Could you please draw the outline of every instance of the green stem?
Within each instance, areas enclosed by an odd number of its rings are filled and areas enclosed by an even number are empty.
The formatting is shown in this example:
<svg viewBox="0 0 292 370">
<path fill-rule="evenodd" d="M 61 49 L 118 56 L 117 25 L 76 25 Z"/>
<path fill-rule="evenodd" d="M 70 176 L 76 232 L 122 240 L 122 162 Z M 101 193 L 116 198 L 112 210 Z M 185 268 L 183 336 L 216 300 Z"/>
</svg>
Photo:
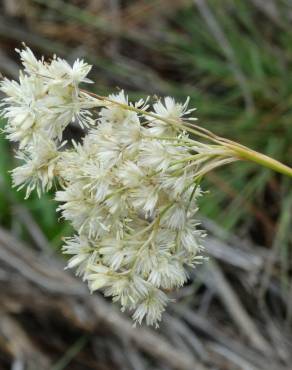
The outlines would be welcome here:
<svg viewBox="0 0 292 370">
<path fill-rule="evenodd" d="M 243 146 L 241 145 L 237 145 L 236 143 L 228 144 L 230 143 L 225 143 L 225 145 L 232 149 L 239 158 L 240 159 L 248 160 L 256 163 L 268 168 L 285 175 L 292 177 L 292 168 L 291 168 L 280 162 L 270 157 Z"/>
</svg>

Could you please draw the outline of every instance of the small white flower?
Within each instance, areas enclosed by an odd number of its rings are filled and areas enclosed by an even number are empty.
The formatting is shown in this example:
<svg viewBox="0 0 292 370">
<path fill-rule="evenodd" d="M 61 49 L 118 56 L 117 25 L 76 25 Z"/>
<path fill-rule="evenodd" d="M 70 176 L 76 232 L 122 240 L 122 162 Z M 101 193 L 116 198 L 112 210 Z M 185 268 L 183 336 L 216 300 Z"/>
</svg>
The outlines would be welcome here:
<svg viewBox="0 0 292 370">
<path fill-rule="evenodd" d="M 5 129 L 8 138 L 12 141 L 20 142 L 20 148 L 23 148 L 30 143 L 36 131 L 40 129 L 40 117 L 38 103 L 38 96 L 42 96 L 46 93 L 46 89 L 37 79 L 26 76 L 21 73 L 20 72 L 19 83 L 5 79 L 0 83 L 0 88 L 8 97 L 3 100 L 4 108 L 2 112 L 3 117 L 8 119 L 8 124 Z"/>
<path fill-rule="evenodd" d="M 93 160 L 89 160 L 89 161 L 85 163 L 82 169 L 81 168 L 82 173 L 81 177 L 85 184 L 83 189 L 89 190 L 92 195 L 96 201 L 103 201 L 107 195 L 111 194 L 111 188 L 113 184 L 113 180 L 111 172 L 107 169 L 102 166 L 102 164 L 98 162 Z"/>
<path fill-rule="evenodd" d="M 108 104 L 106 107 L 101 109 L 100 114 L 100 122 L 102 123 L 109 122 L 113 124 L 117 124 L 119 125 L 127 123 L 139 123 L 139 119 L 136 113 L 125 109 L 119 106 L 112 104 Z M 128 97 L 125 95 L 123 90 L 116 94 L 109 95 L 109 99 L 115 102 L 128 106 Z"/>
<path fill-rule="evenodd" d="M 86 266 L 91 255 L 94 250 L 89 241 L 86 237 L 82 236 L 75 235 L 74 237 L 65 239 L 66 243 L 63 247 L 62 250 L 64 254 L 74 255 L 70 259 L 67 265 L 67 268 L 76 268 L 76 267 L 81 265 L 81 270 L 85 270 L 85 266 Z"/>
<path fill-rule="evenodd" d="M 115 271 L 117 271 L 126 264 L 127 265 L 129 252 L 125 243 L 123 239 L 122 241 L 118 236 L 115 238 L 111 237 L 105 238 L 100 242 L 99 254 L 103 256 L 104 261 L 109 267 Z"/>
<path fill-rule="evenodd" d="M 42 75 L 46 75 L 47 71 L 47 67 L 44 62 L 43 58 L 40 60 L 37 59 L 33 53 L 30 48 L 26 47 L 25 48 L 21 50 L 17 49 L 15 50 L 19 53 L 22 64 L 24 67 L 24 71 L 29 74 L 31 75 L 36 74 Z"/>
<path fill-rule="evenodd" d="M 129 188 L 134 188 L 139 187 L 145 175 L 141 167 L 138 166 L 138 165 L 131 161 L 125 161 L 127 162 L 123 163 L 117 171 L 117 175 L 118 179 L 122 182 L 123 185 Z"/>
<path fill-rule="evenodd" d="M 21 189 L 25 186 L 27 186 L 26 193 L 26 199 L 35 188 L 39 196 L 40 196 L 42 192 L 47 191 L 52 187 L 56 169 L 59 153 L 54 142 L 46 139 L 43 137 L 39 136 L 33 139 L 35 140 L 30 146 L 27 151 L 19 152 L 17 157 L 26 163 L 21 166 L 16 168 L 12 171 L 13 185 Z"/>
<path fill-rule="evenodd" d="M 164 289 L 171 289 L 174 287 L 178 287 L 183 286 L 186 281 L 187 277 L 186 271 L 181 263 L 180 263 L 169 254 L 168 258 L 162 258 L 159 262 L 157 266 L 155 266 L 149 275 L 148 281 L 158 288 L 161 287 Z"/>
<path fill-rule="evenodd" d="M 114 277 L 112 276 L 110 268 L 101 264 L 97 264 L 90 267 L 93 272 L 88 274 L 87 279 L 89 283 L 89 287 L 91 292 L 93 292 L 99 289 L 104 288 L 107 286 L 111 286 L 114 279 Z"/>
<path fill-rule="evenodd" d="M 186 159 L 189 154 L 187 150 L 183 147 L 176 146 L 172 145 L 168 142 L 159 141 L 155 141 L 145 142 L 145 140 L 141 146 L 141 150 L 139 158 L 139 165 L 143 167 L 147 167 L 152 169 L 153 171 L 157 172 L 170 170 L 170 165 L 174 162 Z M 174 166 L 173 170 L 178 168 Z"/>
<path fill-rule="evenodd" d="M 164 311 L 167 304 L 168 300 L 167 296 L 161 291 L 153 288 L 149 294 L 137 307 L 133 316 L 134 321 L 141 324 L 145 316 L 147 325 L 156 325 L 158 328 L 158 323 L 161 319 L 162 312 Z"/>
<path fill-rule="evenodd" d="M 155 113 L 159 115 L 161 117 L 173 119 L 177 119 L 182 117 L 191 113 L 195 109 L 188 109 L 189 97 L 184 104 L 178 103 L 176 103 L 174 99 L 171 97 L 165 97 L 164 100 L 164 105 L 161 100 L 154 104 L 153 106 Z"/>
<path fill-rule="evenodd" d="M 104 203 L 108 209 L 109 212 L 115 217 L 124 218 L 122 217 L 127 217 L 129 210 L 128 194 L 127 193 L 124 189 L 119 189 L 117 190 L 112 192 L 104 201 Z"/>
<path fill-rule="evenodd" d="M 184 116 L 188 115 L 196 109 L 188 109 L 189 97 L 184 104 L 176 103 L 172 97 L 165 97 L 164 101 L 160 100 L 153 105 L 154 113 L 158 116 L 171 120 L 181 120 Z M 171 125 L 168 124 L 158 118 L 151 118 L 147 117 L 150 121 L 150 128 L 149 132 L 153 135 L 162 136 L 160 135 L 171 136 L 176 135 L 176 132 Z"/>
<path fill-rule="evenodd" d="M 110 229 L 110 221 L 106 210 L 98 204 L 87 198 L 86 194 L 80 188 L 80 184 L 75 184 L 70 186 L 63 191 L 58 191 L 56 194 L 56 200 L 65 203 L 59 206 L 59 208 L 62 212 L 63 217 L 67 220 L 71 221 L 74 228 L 81 234 L 95 239 L 104 234 Z"/>
<path fill-rule="evenodd" d="M 167 192 L 173 194 L 170 198 L 177 199 L 186 189 L 186 187 L 188 183 L 188 178 L 186 170 L 182 170 L 180 176 L 174 176 L 176 175 L 171 173 L 169 174 L 164 174 L 161 178 L 161 188 L 165 190 Z"/>
<path fill-rule="evenodd" d="M 152 184 L 150 183 L 146 185 L 146 184 L 141 183 L 141 186 L 132 190 L 132 203 L 135 208 L 145 212 L 146 215 L 152 215 L 154 212 L 155 208 L 157 205 L 159 198 L 159 189 L 158 185 Z"/>
<path fill-rule="evenodd" d="M 48 67 L 49 76 L 52 79 L 51 84 L 60 84 L 65 87 L 71 84 L 75 87 L 81 83 L 90 83 L 93 82 L 86 77 L 90 71 L 92 67 L 83 61 L 78 59 L 74 63 L 72 67 L 70 66 L 68 62 L 60 58 L 55 57 Z"/>
<path fill-rule="evenodd" d="M 187 220 L 187 221 L 179 234 L 182 245 L 185 249 L 186 251 L 195 255 L 201 252 L 203 248 L 202 247 L 201 240 L 205 235 L 205 234 L 202 230 L 198 229 L 199 223 L 193 218 L 191 218 Z"/>
<path fill-rule="evenodd" d="M 167 211 L 163 216 L 162 222 L 169 228 L 173 230 L 180 230 L 184 227 L 187 217 L 187 205 L 182 202 L 175 202 Z"/>
</svg>

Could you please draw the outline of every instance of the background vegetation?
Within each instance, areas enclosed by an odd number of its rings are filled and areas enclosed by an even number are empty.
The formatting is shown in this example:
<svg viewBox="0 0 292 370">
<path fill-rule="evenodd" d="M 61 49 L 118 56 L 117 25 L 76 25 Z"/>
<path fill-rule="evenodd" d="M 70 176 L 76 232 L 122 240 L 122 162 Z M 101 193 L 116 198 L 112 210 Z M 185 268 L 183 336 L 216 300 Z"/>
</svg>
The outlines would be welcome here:
<svg viewBox="0 0 292 370">
<path fill-rule="evenodd" d="M 201 204 L 201 218 L 210 235 L 206 242 L 210 262 L 192 274 L 189 285 L 173 294 L 177 301 L 169 310 L 159 331 L 133 329 L 105 300 L 93 301 L 73 278 L 62 272 L 57 280 L 66 286 L 81 289 L 75 295 L 54 290 L 39 282 L 44 278 L 54 281 L 58 275 L 62 238 L 70 232 L 69 225 L 57 220 L 55 204 L 50 195 L 23 201 L 23 194 L 11 189 L 9 170 L 14 167 L 13 149 L 1 135 L 0 140 L 0 278 L 1 293 L 0 314 L 0 367 L 4 369 L 137 369 L 288 369 L 291 363 L 291 326 L 292 310 L 291 287 L 292 197 L 290 180 L 250 163 L 237 163 L 208 175 L 202 185 L 208 192 Z M 2 0 L 0 7 L 0 70 L 3 75 L 16 79 L 18 73 L 18 60 L 14 50 L 23 41 L 39 55 L 51 56 L 55 53 L 71 61 L 81 56 L 94 65 L 90 78 L 97 82 L 94 87 L 99 94 L 106 94 L 120 88 L 127 90 L 131 98 L 150 95 L 173 96 L 182 102 L 189 96 L 191 105 L 199 108 L 196 112 L 200 124 L 218 134 L 242 143 L 292 166 L 292 27 L 292 2 L 285 0 L 72 0 Z M 36 269 L 40 275 L 37 282 L 26 272 Z M 25 242 L 20 252 L 18 240 Z M 150 338 L 159 350 L 147 342 Z M 76 128 L 71 135 L 81 135 Z M 21 337 L 14 346 L 15 337 Z M 169 357 L 174 350 L 176 358 Z M 15 263 L 14 254 L 20 259 Z"/>
</svg>

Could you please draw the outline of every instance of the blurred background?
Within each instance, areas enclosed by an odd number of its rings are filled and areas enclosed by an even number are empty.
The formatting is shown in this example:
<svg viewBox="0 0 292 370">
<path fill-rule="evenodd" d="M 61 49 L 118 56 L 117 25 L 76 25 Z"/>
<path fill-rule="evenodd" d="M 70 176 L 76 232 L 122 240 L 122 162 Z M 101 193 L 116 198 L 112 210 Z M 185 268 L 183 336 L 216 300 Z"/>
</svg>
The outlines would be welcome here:
<svg viewBox="0 0 292 370">
<path fill-rule="evenodd" d="M 97 294 L 90 296 L 86 287 L 63 268 L 66 262 L 60 252 L 63 237 L 71 233 L 70 226 L 57 218 L 52 194 L 23 200 L 25 193 L 12 190 L 9 172 L 16 164 L 13 158 L 13 149 L 0 134 L 0 369 L 27 370 L 167 370 L 248 369 L 271 370 L 292 369 L 292 290 L 291 281 L 292 203 L 291 180 L 251 163 L 237 163 L 209 174 L 204 180 L 203 188 L 208 191 L 201 203 L 201 220 L 209 235 L 205 243 L 209 262 L 191 272 L 189 284 L 172 295 L 176 302 L 169 305 L 159 329 L 133 328 L 131 320 L 109 301 Z M 292 0 L 0 0 L 0 73 L 10 78 L 18 78 L 19 61 L 14 50 L 24 42 L 39 56 L 51 57 L 55 53 L 71 62 L 80 56 L 94 66 L 90 76 L 96 83 L 92 88 L 101 95 L 124 88 L 132 99 L 148 96 L 173 96 L 181 102 L 190 96 L 190 105 L 199 108 L 196 112 L 199 124 L 218 134 L 242 143 L 292 166 Z"/>
</svg>

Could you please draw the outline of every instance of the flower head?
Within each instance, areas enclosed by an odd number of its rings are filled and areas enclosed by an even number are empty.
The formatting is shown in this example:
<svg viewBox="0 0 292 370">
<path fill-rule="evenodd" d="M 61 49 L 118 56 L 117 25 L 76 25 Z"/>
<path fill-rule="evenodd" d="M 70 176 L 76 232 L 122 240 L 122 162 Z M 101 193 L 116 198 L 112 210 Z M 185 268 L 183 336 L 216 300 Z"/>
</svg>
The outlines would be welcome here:
<svg viewBox="0 0 292 370">
<path fill-rule="evenodd" d="M 75 230 L 75 237 L 66 239 L 63 252 L 69 255 L 68 268 L 77 268 L 77 274 L 87 281 L 91 291 L 100 290 L 120 303 L 122 310 L 132 310 L 135 322 L 140 323 L 145 319 L 148 325 L 158 325 L 169 299 L 164 291 L 179 288 L 186 282 L 188 275 L 187 268 L 201 262 L 202 242 L 204 234 L 195 218 L 198 207 L 198 199 L 202 194 L 199 184 L 202 175 L 209 170 L 232 159 L 224 147 L 200 143 L 189 137 L 181 123 L 185 116 L 193 112 L 188 107 L 188 100 L 182 105 L 169 96 L 155 103 L 149 113 L 147 102 L 140 100 L 132 105 L 123 91 L 110 95 L 106 100 L 95 98 L 79 89 L 79 83 L 90 82 L 87 77 L 91 66 L 79 59 L 71 66 L 63 59 L 55 57 L 49 62 L 37 59 L 29 48 L 19 51 L 24 70 L 20 73 L 19 82 L 3 80 L 0 87 L 6 96 L 3 101 L 3 115 L 7 120 L 5 131 L 9 140 L 18 143 L 18 158 L 24 163 L 12 172 L 14 186 L 25 187 L 27 197 L 34 188 L 39 193 L 50 189 L 55 181 L 60 185 L 55 197 L 60 204 L 58 208 L 64 219 L 68 220 Z M 63 131 L 72 120 L 90 128 L 81 142 L 70 145 L 62 141 Z M 91 111 L 92 107 L 100 108 L 98 115 Z"/>
</svg>

